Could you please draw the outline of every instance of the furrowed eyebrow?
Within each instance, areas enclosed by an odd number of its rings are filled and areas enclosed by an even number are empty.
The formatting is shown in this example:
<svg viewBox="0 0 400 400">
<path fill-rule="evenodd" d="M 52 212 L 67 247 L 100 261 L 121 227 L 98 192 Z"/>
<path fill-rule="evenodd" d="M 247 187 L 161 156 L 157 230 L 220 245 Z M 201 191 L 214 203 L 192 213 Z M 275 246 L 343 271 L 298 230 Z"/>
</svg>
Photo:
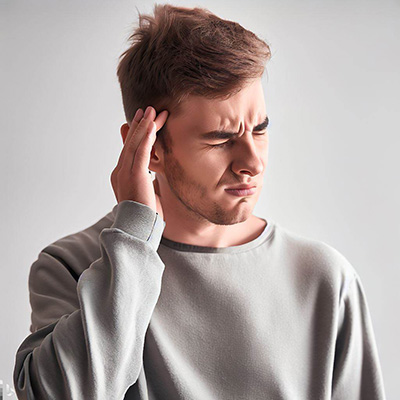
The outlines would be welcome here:
<svg viewBox="0 0 400 400">
<path fill-rule="evenodd" d="M 199 136 L 201 137 L 199 138 L 212 140 L 213 139 L 227 139 L 239 136 L 237 132 L 224 131 L 214 130 L 216 131 L 212 131 L 204 133 Z M 268 126 L 269 122 L 268 116 L 266 116 L 263 122 L 259 124 L 253 128 L 253 131 L 259 131 L 263 130 Z"/>
</svg>

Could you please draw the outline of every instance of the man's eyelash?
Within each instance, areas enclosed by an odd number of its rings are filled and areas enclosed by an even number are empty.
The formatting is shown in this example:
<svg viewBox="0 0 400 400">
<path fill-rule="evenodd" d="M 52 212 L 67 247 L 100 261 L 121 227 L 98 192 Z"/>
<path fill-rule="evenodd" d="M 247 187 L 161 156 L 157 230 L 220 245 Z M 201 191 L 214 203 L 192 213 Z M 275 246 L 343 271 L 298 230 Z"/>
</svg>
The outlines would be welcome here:
<svg viewBox="0 0 400 400">
<path fill-rule="evenodd" d="M 209 145 L 212 147 L 221 147 L 219 148 L 226 146 L 227 144 L 231 144 L 234 143 L 230 140 L 227 141 L 220 144 L 214 145 Z M 266 130 L 262 130 L 264 131 L 257 131 L 260 133 L 256 133 L 256 135 L 260 135 L 260 136 L 265 134 L 266 132 Z"/>
<path fill-rule="evenodd" d="M 223 147 L 229 143 L 233 143 L 230 141 L 226 141 L 228 142 L 224 142 L 220 144 L 214 145 L 209 145 L 212 147 Z"/>
</svg>

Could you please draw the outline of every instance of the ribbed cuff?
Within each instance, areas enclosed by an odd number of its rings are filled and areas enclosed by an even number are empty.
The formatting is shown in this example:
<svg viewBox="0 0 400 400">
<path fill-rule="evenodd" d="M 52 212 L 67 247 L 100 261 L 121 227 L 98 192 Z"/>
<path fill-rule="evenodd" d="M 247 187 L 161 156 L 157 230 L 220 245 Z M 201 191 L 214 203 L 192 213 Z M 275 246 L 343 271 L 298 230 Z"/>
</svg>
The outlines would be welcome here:
<svg viewBox="0 0 400 400">
<path fill-rule="evenodd" d="M 148 241 L 157 252 L 166 223 L 159 214 L 150 207 L 138 202 L 130 200 L 124 200 L 113 207 L 112 213 L 115 218 L 114 222 L 110 228 L 117 228 L 144 241 Z"/>
</svg>

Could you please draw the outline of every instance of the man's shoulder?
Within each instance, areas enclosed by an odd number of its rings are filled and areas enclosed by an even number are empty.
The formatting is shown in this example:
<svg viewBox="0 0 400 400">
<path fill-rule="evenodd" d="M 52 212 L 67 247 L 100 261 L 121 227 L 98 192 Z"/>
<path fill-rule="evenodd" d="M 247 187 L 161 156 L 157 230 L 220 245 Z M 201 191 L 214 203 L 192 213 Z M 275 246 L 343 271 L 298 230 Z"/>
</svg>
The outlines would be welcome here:
<svg viewBox="0 0 400 400">
<path fill-rule="evenodd" d="M 324 281 L 333 288 L 339 286 L 347 286 L 353 279 L 357 273 L 356 269 L 345 255 L 335 247 L 322 240 L 301 234 L 277 224 L 275 235 L 281 250 L 280 254 L 286 260 L 289 265 L 298 270 L 300 274 L 309 278 Z"/>
<path fill-rule="evenodd" d="M 41 254 L 46 254 L 57 260 L 64 265 L 77 280 L 83 271 L 90 266 L 90 264 L 101 256 L 99 237 L 102 230 L 109 227 L 113 224 L 115 217 L 115 206 L 113 209 L 91 225 L 79 231 L 67 235 L 56 240 L 41 250 Z"/>
</svg>

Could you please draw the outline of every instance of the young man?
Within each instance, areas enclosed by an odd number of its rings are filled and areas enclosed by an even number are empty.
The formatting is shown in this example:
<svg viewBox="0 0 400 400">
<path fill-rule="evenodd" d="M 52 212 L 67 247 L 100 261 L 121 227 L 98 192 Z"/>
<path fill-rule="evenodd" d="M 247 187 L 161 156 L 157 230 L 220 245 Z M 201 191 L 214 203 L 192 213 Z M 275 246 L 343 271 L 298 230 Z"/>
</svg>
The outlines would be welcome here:
<svg viewBox="0 0 400 400">
<path fill-rule="evenodd" d="M 266 221 L 251 214 L 261 191 L 268 157 L 268 122 L 261 80 L 270 52 L 267 44 L 234 22 L 222 20 L 204 9 L 177 8 L 170 5 L 155 5 L 154 17 L 140 16 L 139 27 L 132 37 L 132 45 L 123 55 L 118 70 L 127 122 L 120 127 L 124 146 L 110 180 L 118 202 L 111 212 L 83 231 L 62 238 L 43 249 L 31 267 L 29 282 L 32 316 L 31 333 L 17 350 L 13 384 L 20 399 L 313 399 L 385 399 L 383 382 L 371 319 L 360 277 L 344 256 L 326 243 L 299 236 L 270 219 Z M 157 173 L 154 183 L 148 169 Z"/>
</svg>

